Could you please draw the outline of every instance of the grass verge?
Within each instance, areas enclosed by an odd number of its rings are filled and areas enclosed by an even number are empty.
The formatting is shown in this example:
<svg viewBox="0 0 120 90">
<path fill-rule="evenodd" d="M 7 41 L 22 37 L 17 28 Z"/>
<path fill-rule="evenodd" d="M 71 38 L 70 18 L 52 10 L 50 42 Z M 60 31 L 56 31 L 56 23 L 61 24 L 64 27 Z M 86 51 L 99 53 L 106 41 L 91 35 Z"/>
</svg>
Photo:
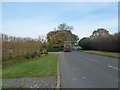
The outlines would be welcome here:
<svg viewBox="0 0 120 90">
<path fill-rule="evenodd" d="M 59 54 L 49 54 L 47 55 L 43 58 L 34 58 L 31 60 L 23 63 L 17 64 L 14 65 L 3 69 L 2 72 L 3 70 L 2 75 L 3 79 L 6 78 L 12 78 L 27 77 L 40 77 L 53 76 L 57 76 L 57 70 L 58 58 Z"/>
<path fill-rule="evenodd" d="M 17 58 L 16 58 L 5 61 L 2 62 L 2 68 L 4 68 L 12 66 L 16 64 L 24 63 L 28 61 L 32 60 L 32 58 L 30 59 L 28 59 L 24 57 L 19 57 Z"/>
<path fill-rule="evenodd" d="M 119 56 L 120 53 L 112 52 L 108 52 L 100 51 L 88 50 L 79 50 L 82 52 L 94 54 L 99 55 L 111 57 L 116 58 L 120 58 L 120 54 Z"/>
</svg>

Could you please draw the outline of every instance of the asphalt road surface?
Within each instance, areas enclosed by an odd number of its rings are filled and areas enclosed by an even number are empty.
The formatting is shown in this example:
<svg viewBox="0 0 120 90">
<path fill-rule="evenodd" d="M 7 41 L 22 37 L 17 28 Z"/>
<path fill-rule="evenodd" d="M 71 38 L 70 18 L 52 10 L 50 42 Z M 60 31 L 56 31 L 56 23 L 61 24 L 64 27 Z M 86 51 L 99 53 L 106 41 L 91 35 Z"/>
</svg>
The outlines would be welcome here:
<svg viewBox="0 0 120 90">
<path fill-rule="evenodd" d="M 60 65 L 61 83 L 61 87 L 64 88 L 118 88 L 118 70 L 120 70 L 118 67 L 118 59 L 108 57 L 104 56 L 95 55 L 81 52 L 73 51 L 71 52 L 63 52 L 60 57 Z"/>
</svg>

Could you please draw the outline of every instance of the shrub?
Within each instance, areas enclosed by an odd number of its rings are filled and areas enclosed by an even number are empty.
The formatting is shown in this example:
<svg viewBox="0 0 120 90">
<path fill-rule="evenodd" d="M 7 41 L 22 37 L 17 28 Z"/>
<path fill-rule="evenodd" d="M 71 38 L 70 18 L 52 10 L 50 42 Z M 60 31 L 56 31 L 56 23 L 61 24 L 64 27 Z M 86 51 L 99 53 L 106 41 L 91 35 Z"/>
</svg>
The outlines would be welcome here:
<svg viewBox="0 0 120 90">
<path fill-rule="evenodd" d="M 44 43 L 40 45 L 41 52 L 43 50 L 47 50 L 49 52 L 55 52 L 59 51 L 59 48 L 56 48 L 52 46 L 53 45 L 46 43 Z"/>
<path fill-rule="evenodd" d="M 119 48 L 120 42 L 119 41 L 120 37 L 120 33 L 116 33 L 116 34 L 109 36 L 96 38 L 92 39 L 88 38 L 83 38 L 79 41 L 79 45 L 83 48 L 81 49 L 90 49 L 94 50 L 109 51 L 116 52 L 120 52 L 120 46 Z"/>
<path fill-rule="evenodd" d="M 35 57 L 39 54 L 37 53 L 33 53 L 35 54 L 27 54 L 26 53 L 25 58 L 30 59 Z"/>
<path fill-rule="evenodd" d="M 120 43 L 118 39 L 119 39 L 120 35 L 119 37 L 118 34 L 115 34 L 115 35 L 104 37 L 93 39 L 91 44 L 91 48 L 94 50 L 108 51 L 116 52 L 120 52 L 119 44 L 120 46 L 119 42 Z"/>
<path fill-rule="evenodd" d="M 26 53 L 25 58 L 30 59 L 32 58 L 32 54 L 27 54 Z"/>
<path fill-rule="evenodd" d="M 79 44 L 80 47 L 81 45 L 82 49 L 88 50 L 91 49 L 90 43 L 91 45 L 91 39 L 89 38 L 85 38 L 87 37 L 83 38 L 79 41 L 78 45 Z"/>
<path fill-rule="evenodd" d="M 40 48 L 40 46 L 39 48 L 40 42 L 34 39 L 30 38 L 26 38 L 18 37 L 10 36 L 3 34 L 2 33 L 0 38 L 2 42 L 1 41 L 2 45 L 2 61 L 9 61 L 9 59 L 12 59 L 20 57 L 24 57 L 26 54 L 31 53 L 31 54 L 35 52 L 38 52 Z M 30 55 L 27 55 L 27 57 L 30 57 Z"/>
</svg>

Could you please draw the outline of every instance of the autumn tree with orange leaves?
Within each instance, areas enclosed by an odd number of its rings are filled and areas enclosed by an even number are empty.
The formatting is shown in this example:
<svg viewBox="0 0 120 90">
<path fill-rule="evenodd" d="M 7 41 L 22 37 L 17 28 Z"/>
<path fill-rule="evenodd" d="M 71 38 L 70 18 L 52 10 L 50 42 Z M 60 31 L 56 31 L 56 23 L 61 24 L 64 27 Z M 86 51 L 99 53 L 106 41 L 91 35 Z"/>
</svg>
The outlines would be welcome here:
<svg viewBox="0 0 120 90">
<path fill-rule="evenodd" d="M 48 43 L 54 46 L 55 47 L 59 47 L 57 48 L 62 47 L 64 46 L 64 41 L 71 41 L 73 45 L 74 44 L 79 40 L 78 36 L 72 33 L 71 30 L 73 30 L 73 27 L 71 26 L 66 25 L 68 24 L 62 23 L 64 24 L 60 24 L 57 28 L 56 30 L 55 28 L 55 30 L 48 33 L 47 36 Z"/>
</svg>

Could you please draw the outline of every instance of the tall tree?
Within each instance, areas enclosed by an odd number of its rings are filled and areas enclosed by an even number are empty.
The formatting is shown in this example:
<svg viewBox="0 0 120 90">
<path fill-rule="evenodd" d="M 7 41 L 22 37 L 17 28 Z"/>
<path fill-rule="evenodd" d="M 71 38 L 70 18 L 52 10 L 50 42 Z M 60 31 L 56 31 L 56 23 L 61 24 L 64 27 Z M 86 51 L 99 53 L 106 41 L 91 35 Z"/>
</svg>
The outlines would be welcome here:
<svg viewBox="0 0 120 90">
<path fill-rule="evenodd" d="M 64 46 L 64 41 L 71 41 L 73 45 L 74 44 L 77 43 L 75 42 L 79 40 L 78 36 L 74 34 L 71 32 L 72 28 L 72 26 L 67 26 L 69 25 L 62 23 L 64 24 L 61 24 L 59 25 L 57 30 L 52 31 L 47 34 L 47 38 L 48 42 L 49 43 L 55 47 L 60 47 Z"/>
<path fill-rule="evenodd" d="M 57 30 L 73 30 L 73 26 L 68 26 L 67 24 L 63 23 L 64 24 L 60 24 L 57 28 Z"/>
<path fill-rule="evenodd" d="M 98 28 L 98 29 L 93 31 L 92 35 L 89 37 L 93 39 L 96 38 L 108 36 L 111 35 L 108 33 L 110 32 L 103 28 Z"/>
<path fill-rule="evenodd" d="M 46 41 L 46 36 L 42 35 L 40 35 L 39 34 L 38 39 L 40 43 L 45 43 Z"/>
</svg>

